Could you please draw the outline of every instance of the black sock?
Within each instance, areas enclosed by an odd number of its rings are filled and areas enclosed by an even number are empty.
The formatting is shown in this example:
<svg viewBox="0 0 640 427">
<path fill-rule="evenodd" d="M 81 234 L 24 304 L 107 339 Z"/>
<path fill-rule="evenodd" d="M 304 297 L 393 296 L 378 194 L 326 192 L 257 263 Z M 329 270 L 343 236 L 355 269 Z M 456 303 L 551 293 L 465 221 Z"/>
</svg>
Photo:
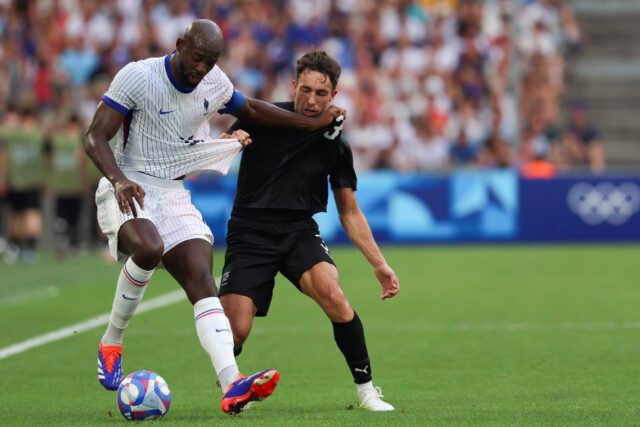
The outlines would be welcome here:
<svg viewBox="0 0 640 427">
<path fill-rule="evenodd" d="M 350 369 L 356 384 L 362 384 L 371 381 L 371 366 L 366 345 L 363 326 L 357 314 L 354 311 L 354 317 L 351 321 L 344 323 L 340 323 L 332 322 L 335 340 L 340 350 L 344 356 Z"/>
</svg>

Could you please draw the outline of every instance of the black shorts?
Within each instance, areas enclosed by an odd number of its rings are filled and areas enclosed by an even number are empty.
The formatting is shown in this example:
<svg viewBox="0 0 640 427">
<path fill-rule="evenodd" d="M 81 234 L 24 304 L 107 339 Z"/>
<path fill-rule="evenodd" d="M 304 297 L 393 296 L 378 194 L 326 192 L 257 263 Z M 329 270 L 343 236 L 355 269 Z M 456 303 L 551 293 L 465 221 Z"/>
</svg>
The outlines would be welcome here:
<svg viewBox="0 0 640 427">
<path fill-rule="evenodd" d="M 40 209 L 40 190 L 36 189 L 34 190 L 25 190 L 21 191 L 15 190 L 9 190 L 7 198 L 13 212 L 22 212 L 29 209 Z"/>
<path fill-rule="evenodd" d="M 303 273 L 322 261 L 335 265 L 327 246 L 321 237 L 316 222 L 311 218 L 296 221 L 289 223 L 265 223 L 233 218 L 228 223 L 227 246 L 219 295 L 232 294 L 244 295 L 252 299 L 257 308 L 257 316 L 266 316 L 272 299 L 275 275 L 280 272 L 300 290 L 300 279 Z"/>
</svg>

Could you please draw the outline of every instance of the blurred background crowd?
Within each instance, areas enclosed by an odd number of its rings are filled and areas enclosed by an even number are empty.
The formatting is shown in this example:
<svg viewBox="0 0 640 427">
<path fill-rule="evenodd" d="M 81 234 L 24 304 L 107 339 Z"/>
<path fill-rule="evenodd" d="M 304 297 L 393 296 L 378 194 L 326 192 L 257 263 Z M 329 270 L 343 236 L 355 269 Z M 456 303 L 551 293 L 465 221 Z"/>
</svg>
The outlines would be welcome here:
<svg viewBox="0 0 640 427">
<path fill-rule="evenodd" d="M 42 212 L 54 219 L 50 232 L 65 237 L 54 240 L 64 248 L 77 246 L 84 230 L 93 230 L 92 215 L 80 215 L 93 210 L 92 194 L 100 175 L 82 153 L 81 139 L 100 99 L 116 72 L 130 61 L 168 54 L 190 21 L 203 17 L 216 21 L 225 32 L 225 54 L 219 64 L 241 92 L 268 101 L 290 100 L 296 58 L 311 48 L 322 48 L 338 59 L 343 69 L 336 103 L 349 111 L 344 134 L 352 147 L 357 170 L 442 171 L 463 167 L 488 168 L 513 168 L 530 178 L 547 178 L 577 167 L 601 173 L 605 168 L 603 144 L 589 117 L 589 106 L 584 102 L 573 102 L 567 115 L 561 105 L 568 74 L 566 56 L 580 54 L 585 39 L 567 0 L 281 0 L 196 0 L 186 1 L 140 0 L 0 0 L 0 200 L 10 200 L 11 217 L 5 220 L 9 244 L 4 256 L 10 260 L 18 255 L 30 260 L 42 230 Z M 219 116 L 213 126 L 216 134 L 227 128 L 233 117 Z"/>
</svg>

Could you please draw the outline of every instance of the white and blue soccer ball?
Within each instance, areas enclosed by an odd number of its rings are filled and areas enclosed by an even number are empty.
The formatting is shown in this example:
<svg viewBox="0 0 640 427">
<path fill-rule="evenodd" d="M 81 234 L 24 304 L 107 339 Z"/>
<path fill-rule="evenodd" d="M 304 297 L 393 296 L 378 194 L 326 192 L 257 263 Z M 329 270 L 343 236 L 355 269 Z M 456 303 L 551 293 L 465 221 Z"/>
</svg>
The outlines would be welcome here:
<svg viewBox="0 0 640 427">
<path fill-rule="evenodd" d="M 154 372 L 147 370 L 141 370 L 132 373 L 125 377 L 119 386 L 117 393 L 117 402 L 120 412 L 126 419 L 134 421 L 147 420 L 154 420 L 162 417 L 169 411 L 171 400 L 171 392 L 165 380 L 159 375 Z"/>
</svg>

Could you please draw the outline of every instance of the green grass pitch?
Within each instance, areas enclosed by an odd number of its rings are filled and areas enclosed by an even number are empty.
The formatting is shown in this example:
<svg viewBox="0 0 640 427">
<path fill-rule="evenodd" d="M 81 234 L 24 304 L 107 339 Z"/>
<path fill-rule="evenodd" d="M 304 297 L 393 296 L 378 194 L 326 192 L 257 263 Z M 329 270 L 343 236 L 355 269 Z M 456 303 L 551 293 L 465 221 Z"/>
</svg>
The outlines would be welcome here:
<svg viewBox="0 0 640 427">
<path fill-rule="evenodd" d="M 640 283 L 637 265 L 639 246 L 488 246 L 386 247 L 383 251 L 401 279 L 401 292 L 395 299 L 381 302 L 380 289 L 365 259 L 352 248 L 334 248 L 333 254 L 341 272 L 342 286 L 365 324 L 375 383 L 381 386 L 387 400 L 398 408 L 394 413 L 369 413 L 356 408 L 355 390 L 343 360 L 334 343 L 330 324 L 317 306 L 280 277 L 269 317 L 255 320 L 254 331 L 238 361 L 245 374 L 271 367 L 281 370 L 282 381 L 272 397 L 239 416 L 231 417 L 221 413 L 213 370 L 196 337 L 190 304 L 186 300 L 134 317 L 127 332 L 124 370 L 153 369 L 166 379 L 174 396 L 169 414 L 156 424 L 169 426 L 252 425 L 268 426 L 469 425 L 532 425 L 536 426 L 633 425 L 640 424 Z M 114 393 L 102 390 L 96 379 L 96 346 L 104 330 L 103 326 L 0 360 L 0 425 L 113 426 L 127 424 L 118 412 Z M 99 256 L 63 261 L 43 258 L 37 266 L 0 266 L 0 349 L 109 311 L 119 266 L 105 264 Z M 153 279 L 144 300 L 179 289 L 166 272 L 160 270 Z M 220 274 L 222 254 L 216 252 L 215 273 Z"/>
</svg>

